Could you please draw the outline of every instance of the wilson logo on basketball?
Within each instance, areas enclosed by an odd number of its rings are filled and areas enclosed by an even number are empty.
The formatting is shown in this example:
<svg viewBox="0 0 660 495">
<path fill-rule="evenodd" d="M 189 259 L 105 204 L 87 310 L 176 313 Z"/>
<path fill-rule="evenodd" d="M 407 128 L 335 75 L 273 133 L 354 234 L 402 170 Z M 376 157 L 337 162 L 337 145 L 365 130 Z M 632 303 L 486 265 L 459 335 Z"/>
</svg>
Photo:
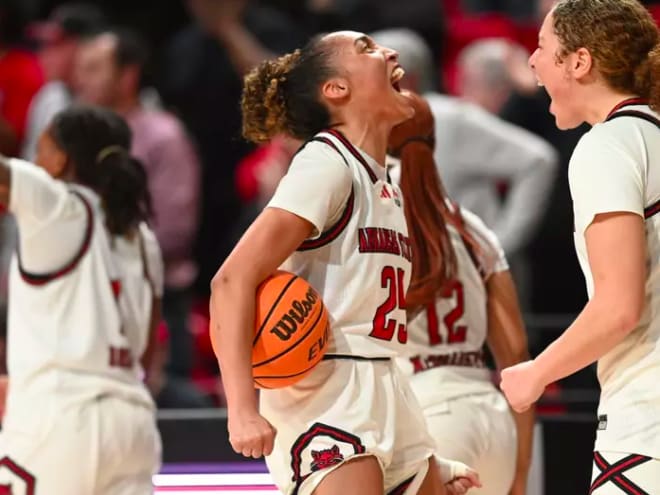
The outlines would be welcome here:
<svg viewBox="0 0 660 495">
<path fill-rule="evenodd" d="M 299 324 L 302 324 L 309 315 L 312 309 L 318 300 L 318 296 L 311 287 L 307 293 L 305 299 L 301 300 L 294 300 L 291 305 L 291 309 L 285 314 L 281 318 L 269 332 L 273 334 L 284 341 L 288 341 L 297 330 Z"/>
</svg>

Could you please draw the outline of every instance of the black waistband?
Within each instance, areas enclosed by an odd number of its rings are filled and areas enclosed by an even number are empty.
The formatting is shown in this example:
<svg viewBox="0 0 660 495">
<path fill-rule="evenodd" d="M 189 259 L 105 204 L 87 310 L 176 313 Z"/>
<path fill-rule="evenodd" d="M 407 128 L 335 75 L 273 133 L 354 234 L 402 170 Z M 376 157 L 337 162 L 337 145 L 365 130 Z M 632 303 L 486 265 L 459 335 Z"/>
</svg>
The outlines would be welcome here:
<svg viewBox="0 0 660 495">
<path fill-rule="evenodd" d="M 392 359 L 389 357 L 366 357 L 354 355 L 332 354 L 327 354 L 323 356 L 323 360 L 345 360 L 368 361 L 389 361 Z"/>
</svg>

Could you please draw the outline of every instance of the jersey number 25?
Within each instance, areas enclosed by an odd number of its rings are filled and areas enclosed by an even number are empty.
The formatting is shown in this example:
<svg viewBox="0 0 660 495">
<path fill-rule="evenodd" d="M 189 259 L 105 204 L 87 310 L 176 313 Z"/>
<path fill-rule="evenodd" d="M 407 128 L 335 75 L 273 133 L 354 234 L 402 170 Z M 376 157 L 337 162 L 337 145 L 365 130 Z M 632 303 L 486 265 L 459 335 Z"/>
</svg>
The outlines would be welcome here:
<svg viewBox="0 0 660 495">
<path fill-rule="evenodd" d="M 402 344 L 407 343 L 407 331 L 405 323 L 399 323 L 395 318 L 388 318 L 388 314 L 398 307 L 400 310 L 405 311 L 405 283 L 404 281 L 405 273 L 403 269 L 390 266 L 385 266 L 381 273 L 381 287 L 388 290 L 388 296 L 386 300 L 377 310 L 373 320 L 373 326 L 370 336 L 381 340 L 390 341 L 392 340 L 396 331 L 398 342 Z"/>
</svg>

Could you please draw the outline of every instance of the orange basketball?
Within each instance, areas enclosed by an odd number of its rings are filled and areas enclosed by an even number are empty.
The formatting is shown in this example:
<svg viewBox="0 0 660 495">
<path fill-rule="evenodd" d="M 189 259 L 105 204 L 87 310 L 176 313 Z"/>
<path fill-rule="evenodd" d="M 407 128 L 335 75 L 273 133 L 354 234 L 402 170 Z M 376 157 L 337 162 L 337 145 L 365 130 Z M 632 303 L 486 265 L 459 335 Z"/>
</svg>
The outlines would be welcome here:
<svg viewBox="0 0 660 495">
<path fill-rule="evenodd" d="M 303 279 L 289 272 L 279 271 L 262 283 L 257 290 L 256 301 L 255 334 L 253 342 L 252 363 L 255 386 L 259 388 L 280 388 L 291 385 L 302 379 L 322 358 L 326 350 L 329 334 L 329 321 L 327 311 L 318 293 Z"/>
</svg>

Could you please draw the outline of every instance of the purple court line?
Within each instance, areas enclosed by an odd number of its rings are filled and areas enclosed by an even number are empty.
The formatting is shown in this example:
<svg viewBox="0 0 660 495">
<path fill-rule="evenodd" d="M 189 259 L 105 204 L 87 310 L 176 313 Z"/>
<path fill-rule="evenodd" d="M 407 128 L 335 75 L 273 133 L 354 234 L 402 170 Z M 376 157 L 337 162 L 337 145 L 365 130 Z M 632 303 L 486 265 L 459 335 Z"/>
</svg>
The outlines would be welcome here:
<svg viewBox="0 0 660 495">
<path fill-rule="evenodd" d="M 251 473 L 268 473 L 265 463 L 262 461 L 247 461 L 245 462 L 217 463 L 181 463 L 171 464 L 173 463 L 164 464 L 159 474 L 219 474 L 234 473 L 238 474 Z"/>
</svg>

